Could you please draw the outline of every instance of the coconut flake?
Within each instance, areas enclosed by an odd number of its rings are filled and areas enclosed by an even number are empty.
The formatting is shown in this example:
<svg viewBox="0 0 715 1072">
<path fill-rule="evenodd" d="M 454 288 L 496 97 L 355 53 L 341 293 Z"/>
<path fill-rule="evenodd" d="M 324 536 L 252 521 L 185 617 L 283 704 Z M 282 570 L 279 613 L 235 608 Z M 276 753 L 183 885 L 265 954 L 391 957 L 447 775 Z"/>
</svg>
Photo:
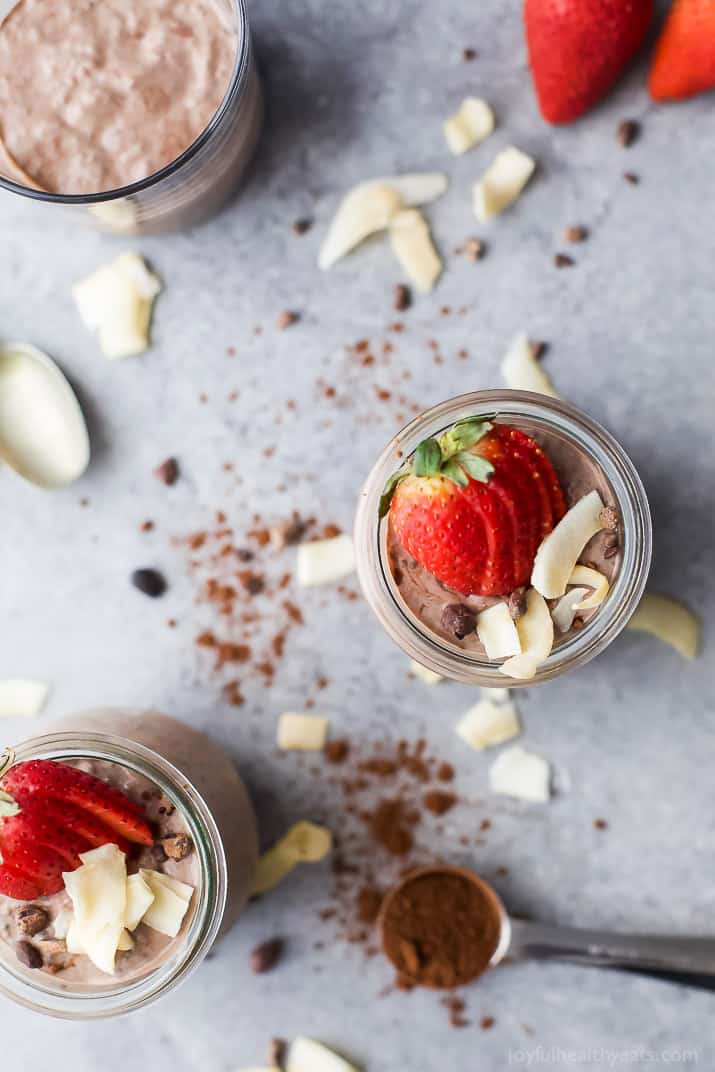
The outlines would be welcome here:
<svg viewBox="0 0 715 1072">
<path fill-rule="evenodd" d="M 583 565 L 577 564 L 572 573 L 568 583 L 576 585 L 586 585 L 593 590 L 592 594 L 586 599 L 576 604 L 574 610 L 580 610 L 592 609 L 601 605 L 609 592 L 610 585 L 607 577 L 594 568 Z"/>
<path fill-rule="evenodd" d="M 526 390 L 557 398 L 561 397 L 535 357 L 533 350 L 526 335 L 522 333 L 515 338 L 502 361 L 501 372 L 508 387 L 515 390 Z"/>
<path fill-rule="evenodd" d="M 489 659 L 496 659 L 503 658 L 517 654 L 521 652 L 521 645 L 516 626 L 505 603 L 501 602 L 488 608 L 477 616 L 477 631 L 479 639 L 485 649 L 486 654 Z"/>
<path fill-rule="evenodd" d="M 328 730 L 328 722 L 326 718 L 314 715 L 286 712 L 280 716 L 277 733 L 277 746 L 283 750 L 320 750 L 324 747 Z"/>
<path fill-rule="evenodd" d="M 565 515 L 553 530 L 542 542 L 535 557 L 531 580 L 532 585 L 546 598 L 556 598 L 564 594 L 582 551 L 591 538 L 604 527 L 601 518 L 603 503 L 597 490 L 593 490 L 578 501 Z"/>
<path fill-rule="evenodd" d="M 529 679 L 535 676 L 537 667 L 546 659 L 552 650 L 554 637 L 553 621 L 546 600 L 532 587 L 526 594 L 526 613 L 515 622 L 521 646 L 521 653 L 506 661 L 500 668 L 500 672 L 517 679 Z"/>
<path fill-rule="evenodd" d="M 543 803 L 550 799 L 550 770 L 548 762 L 537 754 L 528 751 L 518 744 L 502 752 L 493 763 L 489 772 L 490 784 L 493 792 L 530 802 Z"/>
<path fill-rule="evenodd" d="M 326 270 L 370 236 L 386 229 L 392 219 L 401 209 L 404 203 L 400 194 L 392 187 L 384 184 L 370 183 L 360 185 L 347 194 L 341 203 L 320 249 L 318 262 L 321 269 Z"/>
<path fill-rule="evenodd" d="M 457 155 L 464 153 L 482 141 L 493 132 L 495 124 L 494 114 L 488 103 L 481 99 L 472 97 L 468 97 L 463 100 L 457 112 L 446 121 L 443 128 L 448 146 L 453 153 Z"/>
<path fill-rule="evenodd" d="M 332 538 L 304 543 L 299 546 L 297 557 L 297 580 L 300 587 L 309 587 L 332 583 L 352 573 L 355 568 L 355 556 L 352 538 L 345 533 Z"/>
<path fill-rule="evenodd" d="M 502 743 L 519 735 L 521 731 L 516 706 L 510 701 L 498 703 L 488 699 L 483 699 L 467 711 L 457 724 L 455 733 L 477 751 Z"/>
<path fill-rule="evenodd" d="M 398 261 L 415 287 L 422 292 L 428 292 L 433 288 L 442 270 L 442 262 L 434 247 L 427 221 L 419 209 L 404 209 L 390 220 L 389 232 L 392 249 Z"/>
<path fill-rule="evenodd" d="M 554 624 L 560 633 L 566 633 L 570 629 L 577 614 L 577 606 L 584 596 L 588 595 L 588 589 L 584 588 L 572 588 L 563 596 L 552 610 L 551 613 Z"/>
<path fill-rule="evenodd" d="M 149 328 L 154 300 L 162 288 L 160 279 L 148 269 L 142 257 L 133 253 L 124 253 L 75 285 L 72 289 L 80 315 L 89 329 L 97 332 L 103 353 L 109 358 L 117 358 L 141 354 L 149 348 Z"/>
<path fill-rule="evenodd" d="M 444 194 L 448 185 L 448 180 L 446 175 L 442 173 L 409 173 L 404 175 L 379 178 L 365 185 L 372 185 L 377 184 L 389 187 L 399 194 L 405 207 L 418 207 L 432 202 Z"/>
<path fill-rule="evenodd" d="M 424 666 L 415 660 L 410 660 L 410 670 L 412 674 L 424 683 L 431 686 L 436 684 L 445 680 L 443 676 L 435 672 Z"/>
<path fill-rule="evenodd" d="M 358 1072 L 356 1067 L 340 1056 L 320 1043 L 306 1037 L 297 1037 L 290 1046 L 284 1062 L 286 1072 Z"/>
<path fill-rule="evenodd" d="M 500 213 L 517 200 L 533 173 L 536 165 L 533 159 L 512 145 L 499 152 L 481 179 L 473 186 L 473 207 L 478 220 L 485 221 Z"/>
<path fill-rule="evenodd" d="M 686 606 L 668 596 L 647 591 L 629 622 L 627 628 L 648 633 L 656 637 L 673 648 L 686 659 L 693 660 L 697 655 L 700 647 L 701 627 L 700 619 Z"/>
<path fill-rule="evenodd" d="M 0 680 L 0 718 L 25 717 L 33 717 L 39 714 L 45 704 L 49 691 L 49 685 L 42 681 L 33 679 L 13 678 Z"/>
</svg>

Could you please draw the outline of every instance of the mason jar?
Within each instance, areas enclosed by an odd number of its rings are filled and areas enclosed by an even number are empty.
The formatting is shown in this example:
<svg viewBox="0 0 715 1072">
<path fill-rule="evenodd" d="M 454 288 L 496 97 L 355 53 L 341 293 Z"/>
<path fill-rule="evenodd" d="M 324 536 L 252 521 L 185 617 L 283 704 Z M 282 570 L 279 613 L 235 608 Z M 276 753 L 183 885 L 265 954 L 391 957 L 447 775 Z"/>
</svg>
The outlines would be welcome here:
<svg viewBox="0 0 715 1072">
<path fill-rule="evenodd" d="M 149 780 L 176 809 L 193 843 L 197 880 L 191 907 L 178 938 L 173 940 L 165 958 L 145 974 L 130 978 L 107 976 L 106 984 L 63 981 L 62 973 L 51 975 L 41 970 L 30 970 L 18 961 L 12 945 L 0 940 L 0 993 L 34 1011 L 69 1020 L 89 1020 L 121 1015 L 147 1006 L 170 992 L 199 966 L 218 936 L 235 923 L 252 890 L 258 851 L 255 817 L 246 789 L 226 754 L 203 733 L 157 712 L 106 708 L 70 716 L 52 726 L 59 731 L 27 740 L 14 748 L 14 763 L 32 759 L 110 762 Z"/>
<path fill-rule="evenodd" d="M 644 593 L 652 552 L 652 533 L 649 507 L 643 485 L 629 457 L 610 433 L 580 410 L 565 402 L 530 392 L 505 390 L 489 390 L 467 394 L 445 401 L 415 418 L 387 444 L 372 470 L 359 497 L 355 525 L 355 541 L 358 577 L 365 597 L 386 632 L 408 656 L 439 675 L 465 683 L 489 687 L 520 687 L 546 681 L 585 664 L 605 649 L 624 628 Z M 620 544 L 618 569 L 605 602 L 583 623 L 583 628 L 557 641 L 547 659 L 538 666 L 536 676 L 524 682 L 500 673 L 499 664 L 482 654 L 467 650 L 427 629 L 402 599 L 391 570 L 388 556 L 387 519 L 379 520 L 379 503 L 387 479 L 413 454 L 420 441 L 439 436 L 459 421 L 475 417 L 488 418 L 517 428 L 538 440 L 548 457 L 551 443 L 562 458 L 586 458 L 595 466 L 620 514 Z"/>
<path fill-rule="evenodd" d="M 230 82 L 220 105 L 204 130 L 179 156 L 154 173 L 121 188 L 82 194 L 50 193 L 24 181 L 22 173 L 0 154 L 0 187 L 31 199 L 49 215 L 59 212 L 58 206 L 99 229 L 119 235 L 158 233 L 191 227 L 216 213 L 231 196 L 247 169 L 259 140 L 263 116 L 263 97 L 254 57 L 244 0 L 214 0 L 228 17 L 235 31 L 236 51 Z M 15 5 L 0 0 L 0 18 Z"/>
</svg>

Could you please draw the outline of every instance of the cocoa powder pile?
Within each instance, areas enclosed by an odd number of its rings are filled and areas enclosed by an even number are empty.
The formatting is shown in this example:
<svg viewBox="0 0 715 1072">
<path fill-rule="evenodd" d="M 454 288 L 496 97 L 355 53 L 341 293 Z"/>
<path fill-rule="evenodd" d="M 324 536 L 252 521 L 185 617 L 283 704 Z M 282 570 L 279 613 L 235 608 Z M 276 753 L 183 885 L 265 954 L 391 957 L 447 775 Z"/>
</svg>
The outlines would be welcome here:
<svg viewBox="0 0 715 1072">
<path fill-rule="evenodd" d="M 384 951 L 399 971 L 415 984 L 435 988 L 455 988 L 471 982 L 485 971 L 498 945 L 501 926 L 497 907 L 480 884 L 454 872 L 434 870 L 409 879 L 386 903 L 386 910 L 381 920 Z"/>
</svg>

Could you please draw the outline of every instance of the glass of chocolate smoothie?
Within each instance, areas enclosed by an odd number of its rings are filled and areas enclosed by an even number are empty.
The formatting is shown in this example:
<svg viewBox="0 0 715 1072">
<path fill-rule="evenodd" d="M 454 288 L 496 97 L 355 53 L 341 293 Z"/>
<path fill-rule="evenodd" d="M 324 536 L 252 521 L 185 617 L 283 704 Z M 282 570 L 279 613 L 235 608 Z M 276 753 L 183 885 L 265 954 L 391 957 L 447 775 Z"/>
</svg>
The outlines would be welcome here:
<svg viewBox="0 0 715 1072">
<path fill-rule="evenodd" d="M 38 1012 L 66 1019 L 95 1019 L 124 1014 L 152 1003 L 182 982 L 201 962 L 216 939 L 235 923 L 253 888 L 257 851 L 255 818 L 245 787 L 227 756 L 205 734 L 157 712 L 103 709 L 72 716 L 52 726 L 60 731 L 28 740 L 14 750 L 0 783 L 18 815 L 8 814 L 6 796 L 1 797 L 0 842 L 3 854 L 0 879 L 0 993 Z M 114 875 L 118 865 L 126 896 L 121 912 L 122 939 L 108 951 L 94 940 L 91 926 L 116 912 Z M 89 905 L 79 895 L 89 888 Z"/>
<path fill-rule="evenodd" d="M 254 152 L 262 122 L 262 99 L 243 0 L 51 0 L 0 1 L 0 186 L 41 203 L 76 210 L 95 226 L 119 234 L 154 233 L 192 226 L 216 212 L 234 191 Z"/>
<path fill-rule="evenodd" d="M 606 430 L 570 404 L 528 392 L 490 389 L 447 400 L 419 416 L 393 438 L 376 463 L 361 494 L 355 524 L 357 568 L 364 595 L 386 631 L 411 658 L 441 676 L 487 687 L 516 687 L 547 680 L 583 664 L 604 650 L 625 626 L 643 594 L 650 564 L 652 535 L 649 509 L 643 486 L 627 454 Z"/>
</svg>

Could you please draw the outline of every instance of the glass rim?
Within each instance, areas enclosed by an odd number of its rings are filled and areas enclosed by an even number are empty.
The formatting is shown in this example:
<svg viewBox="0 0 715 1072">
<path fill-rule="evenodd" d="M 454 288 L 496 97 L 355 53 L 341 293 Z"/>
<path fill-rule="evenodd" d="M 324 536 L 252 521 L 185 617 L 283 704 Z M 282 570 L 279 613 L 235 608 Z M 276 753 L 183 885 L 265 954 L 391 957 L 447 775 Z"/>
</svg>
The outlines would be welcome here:
<svg viewBox="0 0 715 1072">
<path fill-rule="evenodd" d="M 230 83 L 220 104 L 207 125 L 190 145 L 177 157 L 155 172 L 136 182 L 105 191 L 86 194 L 58 194 L 25 185 L 5 177 L 0 172 L 0 188 L 35 201 L 64 205 L 91 205 L 128 198 L 156 185 L 176 172 L 197 155 L 217 128 L 242 89 L 249 68 L 250 42 L 245 0 L 231 0 L 238 17 L 237 48 Z"/>
<path fill-rule="evenodd" d="M 64 989 L 51 982 L 54 977 L 38 971 L 25 971 L 0 958 L 0 994 L 30 1009 L 56 1018 L 74 1020 L 96 1020 L 125 1014 L 153 1003 L 185 980 L 201 963 L 217 937 L 226 905 L 228 889 L 227 863 L 220 833 L 208 805 L 189 779 L 176 767 L 153 750 L 127 738 L 99 732 L 70 731 L 43 735 L 26 740 L 13 747 L 13 762 L 34 758 L 61 759 L 77 758 L 105 760 L 118 763 L 151 779 L 181 812 L 193 841 L 201 872 L 194 910 L 180 949 L 147 975 L 128 982 L 75 990 Z"/>
<path fill-rule="evenodd" d="M 602 425 L 570 403 L 532 392 L 495 389 L 462 394 L 435 405 L 409 422 L 386 446 L 370 473 L 360 495 L 355 520 L 355 538 L 358 578 L 367 602 L 386 631 L 408 656 L 444 677 L 485 687 L 524 688 L 553 678 L 587 662 L 604 650 L 626 625 L 645 589 L 652 553 L 652 534 L 650 512 L 645 490 L 632 461 L 615 438 Z M 492 416 L 504 420 L 526 418 L 567 438 L 595 460 L 613 490 L 621 516 L 623 538 L 621 563 L 605 604 L 587 621 L 582 629 L 557 645 L 538 668 L 535 677 L 523 681 L 501 674 L 498 662 L 456 647 L 425 628 L 394 591 L 385 552 L 385 525 L 378 517 L 378 504 L 386 480 L 424 438 L 438 434 L 457 421 L 470 416 Z"/>
</svg>

